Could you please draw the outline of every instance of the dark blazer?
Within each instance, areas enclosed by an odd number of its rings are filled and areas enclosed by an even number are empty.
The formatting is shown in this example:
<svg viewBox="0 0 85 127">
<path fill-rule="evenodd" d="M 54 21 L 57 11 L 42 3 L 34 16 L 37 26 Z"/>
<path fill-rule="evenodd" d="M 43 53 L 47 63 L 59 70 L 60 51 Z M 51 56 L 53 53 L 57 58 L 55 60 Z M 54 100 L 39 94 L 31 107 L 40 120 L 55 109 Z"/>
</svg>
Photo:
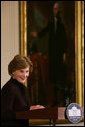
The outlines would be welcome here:
<svg viewBox="0 0 85 127">
<path fill-rule="evenodd" d="M 25 126 L 25 120 L 24 122 L 16 120 L 15 112 L 16 113 L 18 111 L 22 111 L 29 110 L 30 105 L 29 103 L 29 99 L 28 90 L 24 85 L 20 83 L 16 80 L 12 78 L 2 87 L 1 94 L 1 114 L 2 124 L 13 126 L 14 124 L 14 126 L 18 125 L 22 125 L 24 124 Z"/>
<path fill-rule="evenodd" d="M 38 36 L 39 38 L 43 37 L 48 31 L 49 35 L 48 49 L 49 59 L 49 69 L 50 79 L 52 82 L 56 82 L 57 79 L 58 81 L 58 79 L 63 77 L 61 75 L 63 71 L 62 69 L 64 68 L 63 61 L 63 54 L 67 52 L 67 42 L 66 33 L 63 23 L 62 24 L 60 17 L 59 19 L 58 17 L 57 22 L 56 24 L 57 28 L 55 32 L 54 21 L 53 19 L 51 22 L 48 23 L 48 24 L 43 30 L 38 33 Z M 61 78 L 60 80 L 62 80 Z"/>
</svg>

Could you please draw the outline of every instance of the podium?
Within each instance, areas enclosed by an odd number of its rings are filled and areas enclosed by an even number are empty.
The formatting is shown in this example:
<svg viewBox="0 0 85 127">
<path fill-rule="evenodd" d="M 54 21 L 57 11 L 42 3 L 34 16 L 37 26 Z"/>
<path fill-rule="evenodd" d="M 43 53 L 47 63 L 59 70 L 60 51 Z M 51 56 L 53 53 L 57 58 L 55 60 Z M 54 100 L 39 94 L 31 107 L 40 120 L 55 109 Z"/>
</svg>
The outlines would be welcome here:
<svg viewBox="0 0 85 127">
<path fill-rule="evenodd" d="M 27 120 L 32 119 L 49 119 L 49 124 L 51 124 L 51 121 L 54 126 L 55 124 L 56 119 L 58 119 L 58 107 L 52 107 L 54 108 L 51 107 L 47 108 L 49 107 L 42 109 L 30 110 L 18 112 L 16 112 L 16 119 L 29 119 Z"/>
</svg>

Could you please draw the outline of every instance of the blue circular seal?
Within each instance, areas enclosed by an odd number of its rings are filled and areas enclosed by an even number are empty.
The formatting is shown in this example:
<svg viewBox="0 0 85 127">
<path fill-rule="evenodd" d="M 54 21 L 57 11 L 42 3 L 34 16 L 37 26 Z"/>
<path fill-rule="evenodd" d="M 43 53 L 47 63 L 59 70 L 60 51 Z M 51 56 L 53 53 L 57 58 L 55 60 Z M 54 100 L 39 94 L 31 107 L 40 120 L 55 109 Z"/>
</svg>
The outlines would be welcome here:
<svg viewBox="0 0 85 127">
<path fill-rule="evenodd" d="M 81 122 L 80 121 L 82 117 L 82 110 L 80 106 L 76 103 L 72 103 L 68 105 L 66 111 L 67 118 L 68 118 L 70 122 L 75 123 Z"/>
</svg>

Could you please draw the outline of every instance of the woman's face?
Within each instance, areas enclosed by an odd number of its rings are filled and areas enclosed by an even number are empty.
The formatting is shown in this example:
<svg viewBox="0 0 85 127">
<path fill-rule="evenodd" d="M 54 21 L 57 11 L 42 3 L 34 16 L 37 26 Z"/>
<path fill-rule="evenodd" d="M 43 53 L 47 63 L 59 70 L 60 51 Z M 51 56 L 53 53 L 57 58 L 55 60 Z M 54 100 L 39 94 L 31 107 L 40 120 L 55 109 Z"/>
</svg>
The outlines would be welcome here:
<svg viewBox="0 0 85 127">
<path fill-rule="evenodd" d="M 26 80 L 29 75 L 29 67 L 28 67 L 24 69 L 17 70 L 14 72 L 13 73 L 13 78 L 17 80 L 19 82 L 23 84 L 24 84 Z"/>
</svg>

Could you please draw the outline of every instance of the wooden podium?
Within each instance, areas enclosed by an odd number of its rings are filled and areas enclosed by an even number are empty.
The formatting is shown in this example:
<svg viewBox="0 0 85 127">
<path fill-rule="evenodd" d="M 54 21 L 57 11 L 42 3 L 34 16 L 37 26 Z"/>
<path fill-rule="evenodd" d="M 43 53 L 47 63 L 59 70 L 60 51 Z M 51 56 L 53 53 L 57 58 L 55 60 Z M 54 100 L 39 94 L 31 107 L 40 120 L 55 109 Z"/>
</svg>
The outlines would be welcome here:
<svg viewBox="0 0 85 127">
<path fill-rule="evenodd" d="M 50 107 L 48 108 L 40 109 L 32 110 L 17 112 L 16 113 L 16 119 L 29 119 L 27 120 L 32 119 L 49 119 L 49 124 L 53 123 L 51 124 L 55 125 L 56 118 L 57 120 L 58 118 L 58 107 L 52 107 L 54 108 Z"/>
</svg>

